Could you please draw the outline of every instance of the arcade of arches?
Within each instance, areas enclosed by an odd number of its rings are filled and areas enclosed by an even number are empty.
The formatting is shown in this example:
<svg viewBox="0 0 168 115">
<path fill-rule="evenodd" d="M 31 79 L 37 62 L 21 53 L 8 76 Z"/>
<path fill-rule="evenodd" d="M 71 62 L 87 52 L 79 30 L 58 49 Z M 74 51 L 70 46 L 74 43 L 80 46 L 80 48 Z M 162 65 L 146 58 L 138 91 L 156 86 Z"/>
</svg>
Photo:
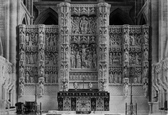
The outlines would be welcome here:
<svg viewBox="0 0 168 115">
<path fill-rule="evenodd" d="M 168 17 L 167 0 L 78 0 L 1 0 L 0 3 L 0 64 L 0 112 L 4 114 L 8 111 L 16 110 L 15 107 L 19 102 L 25 104 L 29 102 L 34 102 L 41 106 L 41 111 L 46 112 L 51 110 L 59 112 L 76 111 L 94 111 L 99 114 L 103 112 L 109 114 L 129 115 L 132 101 L 134 109 L 132 113 L 139 115 L 167 115 L 168 83 L 168 37 L 167 33 L 168 27 Z"/>
</svg>

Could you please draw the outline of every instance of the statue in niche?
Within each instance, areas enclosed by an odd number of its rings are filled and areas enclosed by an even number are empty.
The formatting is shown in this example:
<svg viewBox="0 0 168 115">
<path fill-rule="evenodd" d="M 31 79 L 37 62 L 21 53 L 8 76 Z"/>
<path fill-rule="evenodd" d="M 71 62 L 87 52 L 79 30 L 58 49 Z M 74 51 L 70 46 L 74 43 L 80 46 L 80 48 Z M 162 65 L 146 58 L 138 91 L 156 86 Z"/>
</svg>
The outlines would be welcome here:
<svg viewBox="0 0 168 115">
<path fill-rule="evenodd" d="M 22 51 L 20 53 L 20 60 L 24 60 L 24 57 L 25 53 L 26 52 Z"/>
<path fill-rule="evenodd" d="M 121 73 L 118 73 L 118 83 L 122 83 Z"/>
<path fill-rule="evenodd" d="M 44 40 L 42 35 L 39 35 L 39 43 L 42 44 L 44 43 Z"/>
<path fill-rule="evenodd" d="M 97 66 L 97 57 L 96 50 L 93 50 L 93 61 L 92 59 L 93 64 L 93 68 L 96 68 Z"/>
<path fill-rule="evenodd" d="M 49 64 L 49 60 L 48 55 L 45 55 L 45 64 Z"/>
<path fill-rule="evenodd" d="M 30 79 L 30 83 L 34 83 L 34 77 L 31 76 Z"/>
<path fill-rule="evenodd" d="M 49 74 L 48 70 L 45 74 L 45 83 L 48 83 Z"/>
<path fill-rule="evenodd" d="M 40 68 L 39 71 L 39 76 L 42 77 L 43 77 L 44 73 L 44 68 Z"/>
<path fill-rule="evenodd" d="M 52 83 L 55 83 L 55 78 L 54 74 L 51 75 L 52 81 Z"/>
<path fill-rule="evenodd" d="M 76 82 L 75 81 L 73 85 L 75 90 L 77 90 L 79 87 L 78 83 Z"/>
<path fill-rule="evenodd" d="M 112 72 L 110 72 L 109 81 L 111 83 L 115 82 L 114 81 L 114 77 Z"/>
<path fill-rule="evenodd" d="M 20 77 L 23 77 L 24 75 L 24 68 L 22 67 L 19 68 L 19 73 Z"/>
<path fill-rule="evenodd" d="M 141 83 L 141 74 L 138 74 L 137 77 L 137 83 Z"/>
<path fill-rule="evenodd" d="M 25 81 L 26 83 L 30 83 L 30 76 L 28 71 L 27 70 L 25 77 Z"/>
<path fill-rule="evenodd" d="M 136 59 L 135 64 L 139 65 L 140 63 L 141 65 L 141 59 L 139 55 L 141 54 L 136 53 L 135 61 Z"/>
<path fill-rule="evenodd" d="M 148 80 L 146 79 L 144 79 L 143 87 L 144 91 L 144 96 L 147 97 L 148 89 Z"/>
<path fill-rule="evenodd" d="M 87 62 L 86 66 L 87 64 L 87 68 L 92 68 L 93 64 L 92 63 L 92 56 L 91 52 L 88 51 L 87 59 L 86 63 Z"/>
<path fill-rule="evenodd" d="M 39 44 L 38 45 L 38 49 L 40 50 L 44 50 L 45 49 L 45 45 L 41 43 Z"/>
<path fill-rule="evenodd" d="M 134 36 L 130 36 L 130 45 L 133 46 L 135 45 L 135 41 Z"/>
<path fill-rule="evenodd" d="M 80 53 L 81 52 L 77 51 L 76 58 L 76 66 L 77 68 L 81 68 L 81 58 Z"/>
<path fill-rule="evenodd" d="M 145 31 L 144 36 L 144 43 L 147 44 L 148 44 L 148 39 L 149 37 L 147 31 Z"/>
<path fill-rule="evenodd" d="M 35 61 L 33 57 L 33 52 L 30 53 L 30 59 L 32 65 L 33 63 L 34 65 Z"/>
<path fill-rule="evenodd" d="M 86 66 L 86 48 L 85 44 L 82 44 L 82 49 L 81 50 L 82 56 L 81 54 L 82 58 L 82 68 L 85 68 Z"/>
<path fill-rule="evenodd" d="M 44 51 L 39 51 L 39 60 L 44 60 L 44 55 L 45 57 Z"/>
<path fill-rule="evenodd" d="M 143 77 L 148 77 L 148 68 L 146 66 L 143 71 Z"/>
<path fill-rule="evenodd" d="M 56 65 L 57 65 L 57 57 L 58 57 L 57 53 L 53 53 L 53 64 Z"/>
<path fill-rule="evenodd" d="M 127 97 L 128 96 L 129 86 L 129 78 L 124 78 L 124 89 L 123 87 L 124 96 Z"/>
<path fill-rule="evenodd" d="M 29 45 L 29 34 L 27 32 L 26 35 L 25 40 L 27 45 Z"/>
<path fill-rule="evenodd" d="M 124 42 L 125 44 L 129 44 L 129 36 L 127 31 L 124 35 Z"/>
<path fill-rule="evenodd" d="M 116 73 L 114 73 L 114 83 L 118 83 L 118 74 Z"/>
<path fill-rule="evenodd" d="M 24 94 L 24 77 L 20 77 L 19 82 L 19 92 L 20 96 L 23 96 Z"/>
<path fill-rule="evenodd" d="M 86 17 L 82 16 L 84 17 L 81 17 L 80 25 L 80 29 L 82 34 L 86 34 L 87 33 L 88 25 L 88 20 L 87 22 Z"/>
<path fill-rule="evenodd" d="M 129 62 L 129 54 L 127 50 L 124 54 L 124 61 L 126 64 L 126 66 Z"/>
<path fill-rule="evenodd" d="M 40 77 L 39 80 L 39 96 L 42 97 L 40 96 L 44 95 L 44 77 Z"/>
<path fill-rule="evenodd" d="M 148 51 L 146 49 L 144 52 L 144 61 L 148 61 Z"/>
<path fill-rule="evenodd" d="M 76 65 L 75 60 L 75 52 L 72 47 L 71 52 L 70 62 L 71 64 L 71 68 L 75 68 Z"/>
</svg>

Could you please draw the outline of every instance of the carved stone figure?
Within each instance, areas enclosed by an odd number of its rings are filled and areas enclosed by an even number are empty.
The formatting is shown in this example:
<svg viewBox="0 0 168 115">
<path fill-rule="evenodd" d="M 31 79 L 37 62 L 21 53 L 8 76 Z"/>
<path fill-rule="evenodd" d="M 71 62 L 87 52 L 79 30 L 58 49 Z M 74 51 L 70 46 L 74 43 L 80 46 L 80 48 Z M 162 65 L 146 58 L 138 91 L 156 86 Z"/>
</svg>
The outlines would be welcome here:
<svg viewBox="0 0 168 115">
<path fill-rule="evenodd" d="M 86 65 L 86 48 L 84 44 L 82 46 L 82 50 L 81 48 L 82 52 L 82 56 L 81 54 L 82 58 L 82 67 L 84 67 L 85 69 Z"/>
<path fill-rule="evenodd" d="M 96 68 L 97 66 L 97 56 L 96 51 L 93 51 L 93 68 Z"/>
<path fill-rule="evenodd" d="M 129 36 L 127 32 L 124 34 L 124 40 L 125 44 L 129 44 Z"/>
<path fill-rule="evenodd" d="M 28 71 L 27 70 L 25 77 L 25 81 L 26 83 L 30 83 L 30 76 Z"/>
<path fill-rule="evenodd" d="M 76 65 L 75 60 L 75 51 L 73 50 L 71 50 L 71 55 L 70 60 L 71 64 L 71 68 L 75 68 Z"/>
<path fill-rule="evenodd" d="M 124 96 L 128 96 L 129 86 L 129 78 L 124 78 L 124 87 L 123 88 Z"/>
<path fill-rule="evenodd" d="M 147 32 L 145 32 L 144 37 L 144 43 L 147 44 L 148 44 L 148 41 L 149 37 Z"/>
<path fill-rule="evenodd" d="M 81 68 L 81 57 L 78 51 L 76 55 L 77 63 L 77 68 Z"/>
<path fill-rule="evenodd" d="M 80 29 L 82 34 L 86 34 L 88 29 L 88 20 L 87 22 L 86 17 L 83 16 L 81 19 L 80 24 Z"/>
<path fill-rule="evenodd" d="M 148 83 L 146 78 L 144 83 L 143 83 L 144 95 L 146 97 L 147 97 L 148 89 Z"/>
<path fill-rule="evenodd" d="M 144 52 L 144 61 L 148 61 L 148 51 L 146 49 Z"/>
<path fill-rule="evenodd" d="M 40 77 L 39 80 L 39 96 L 42 97 L 40 96 L 44 95 L 44 77 Z"/>
<path fill-rule="evenodd" d="M 74 89 L 77 90 L 79 86 L 77 82 L 73 82 L 75 83 L 72 85 L 74 85 Z"/>
<path fill-rule="evenodd" d="M 19 80 L 19 92 L 20 96 L 23 96 L 24 94 L 24 77 L 20 77 Z"/>
<path fill-rule="evenodd" d="M 127 50 L 124 54 L 124 62 L 127 63 L 129 62 L 129 54 Z"/>
<path fill-rule="evenodd" d="M 91 91 L 93 87 L 93 84 L 90 82 L 88 86 Z"/>
<path fill-rule="evenodd" d="M 133 46 L 135 45 L 135 41 L 134 36 L 130 36 L 130 45 Z"/>
</svg>

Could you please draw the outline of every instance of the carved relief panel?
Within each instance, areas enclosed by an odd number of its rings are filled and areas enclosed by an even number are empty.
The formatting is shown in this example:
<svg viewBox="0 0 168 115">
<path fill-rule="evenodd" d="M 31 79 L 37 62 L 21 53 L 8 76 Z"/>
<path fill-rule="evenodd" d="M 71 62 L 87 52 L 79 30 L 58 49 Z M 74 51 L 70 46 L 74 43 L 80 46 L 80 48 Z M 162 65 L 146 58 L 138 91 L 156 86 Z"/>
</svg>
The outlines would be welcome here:
<svg viewBox="0 0 168 115">
<path fill-rule="evenodd" d="M 148 45 L 148 33 L 149 27 L 147 26 L 136 26 L 128 25 L 125 25 L 121 26 L 110 26 L 110 30 L 109 37 L 110 35 L 109 50 L 109 70 L 109 83 L 114 83 L 112 84 L 120 83 L 118 84 L 122 83 L 124 77 L 125 78 L 133 76 L 132 81 L 135 84 L 141 84 L 145 82 L 145 79 L 148 79 L 147 76 L 149 64 L 148 59 L 149 46 Z M 118 82 L 114 81 L 115 79 L 115 77 Z M 119 75 L 122 78 L 118 78 Z"/>
<path fill-rule="evenodd" d="M 42 79 L 44 78 L 44 83 L 47 84 L 53 84 L 58 83 L 58 27 L 56 26 L 52 26 L 36 25 L 38 26 L 32 25 L 26 25 L 20 26 L 20 32 L 23 26 L 25 29 L 24 35 L 20 34 L 20 45 L 19 43 L 20 49 L 20 63 L 19 61 L 20 66 L 20 77 L 24 77 L 24 83 L 30 85 L 34 83 L 38 83 L 39 79 L 38 81 L 39 78 Z M 26 36 L 24 40 L 22 36 Z M 23 73 L 23 72 L 25 73 L 21 75 L 22 72 Z"/>
<path fill-rule="evenodd" d="M 90 82 L 97 82 L 98 77 L 97 70 L 97 60 L 98 62 L 97 54 L 98 56 L 97 47 L 97 27 L 96 20 L 97 22 L 96 11 L 96 6 L 93 4 L 85 5 L 87 4 L 80 5 L 72 4 L 71 7 L 71 29 L 70 48 L 70 75 L 69 77 L 70 83 L 77 82 L 80 84 L 87 84 Z"/>
<path fill-rule="evenodd" d="M 122 31 L 121 26 L 110 26 L 113 28 L 110 28 L 109 33 L 109 83 L 122 83 L 122 68 L 123 58 L 122 47 L 122 43 L 123 39 L 121 39 L 122 37 Z"/>
</svg>

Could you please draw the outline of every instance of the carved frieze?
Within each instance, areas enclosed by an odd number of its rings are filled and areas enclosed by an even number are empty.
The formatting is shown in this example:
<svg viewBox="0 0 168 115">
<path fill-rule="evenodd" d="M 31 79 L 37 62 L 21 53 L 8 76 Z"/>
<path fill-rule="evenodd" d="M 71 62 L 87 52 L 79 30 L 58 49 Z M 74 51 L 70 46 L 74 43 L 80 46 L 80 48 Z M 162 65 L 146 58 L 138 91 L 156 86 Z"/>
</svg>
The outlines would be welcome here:
<svg viewBox="0 0 168 115">
<path fill-rule="evenodd" d="M 71 14 L 74 15 L 79 15 L 77 16 L 84 15 L 89 15 L 87 16 L 91 15 L 95 15 L 96 13 L 96 5 L 94 4 L 72 4 L 71 9 Z"/>
</svg>

